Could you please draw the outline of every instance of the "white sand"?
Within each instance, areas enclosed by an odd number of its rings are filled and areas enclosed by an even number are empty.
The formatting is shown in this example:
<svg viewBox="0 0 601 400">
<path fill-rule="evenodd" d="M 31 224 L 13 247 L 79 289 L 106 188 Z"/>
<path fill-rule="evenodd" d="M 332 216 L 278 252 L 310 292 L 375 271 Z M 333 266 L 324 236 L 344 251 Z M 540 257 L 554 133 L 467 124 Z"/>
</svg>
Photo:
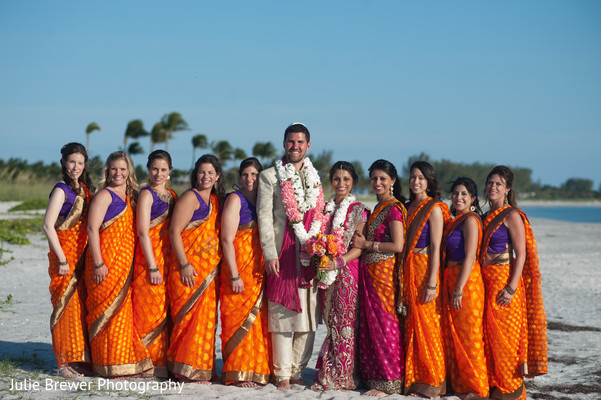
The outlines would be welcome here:
<svg viewBox="0 0 601 400">
<path fill-rule="evenodd" d="M 30 237 L 32 244 L 25 246 L 4 244 L 4 248 L 13 252 L 4 255 L 3 259 L 12 256 L 16 259 L 0 269 L 0 301 L 5 301 L 9 293 L 14 298 L 10 305 L 0 305 L 0 360 L 23 358 L 21 367 L 4 372 L 0 379 L 0 399 L 31 398 L 51 399 L 80 397 L 89 398 L 147 398 L 151 395 L 171 399 L 203 398 L 248 399 L 270 399 L 290 397 L 302 399 L 342 399 L 359 398 L 364 391 L 331 392 L 319 393 L 298 385 L 286 392 L 279 392 L 272 384 L 261 388 L 243 389 L 215 384 L 209 387 L 186 383 L 180 393 L 173 387 L 165 391 L 149 390 L 143 393 L 140 387 L 97 388 L 104 383 L 100 378 L 85 378 L 78 380 L 64 380 L 55 376 L 56 361 L 52 352 L 49 325 L 51 307 L 48 289 L 49 279 L 47 272 L 47 242 L 41 234 Z M 580 224 L 539 219 L 532 220 L 538 243 L 543 279 L 543 289 L 549 325 L 549 374 L 526 382 L 530 399 L 601 399 L 601 306 L 601 224 Z M 312 359 L 304 378 L 311 382 L 318 352 L 325 335 L 325 328 L 320 325 Z M 62 382 L 78 382 L 86 385 L 77 390 L 55 388 Z M 0 203 L 0 219 L 7 219 L 7 203 Z M 132 380 L 137 386 L 147 382 L 155 385 L 155 380 Z M 222 366 L 220 350 L 217 355 L 218 369 Z M 406 399 L 411 397 L 395 395 L 387 398 Z M 16 384 L 26 389 L 11 390 Z M 126 385 L 121 381 L 109 381 L 117 385 Z M 456 399 L 452 395 L 443 399 Z"/>
</svg>

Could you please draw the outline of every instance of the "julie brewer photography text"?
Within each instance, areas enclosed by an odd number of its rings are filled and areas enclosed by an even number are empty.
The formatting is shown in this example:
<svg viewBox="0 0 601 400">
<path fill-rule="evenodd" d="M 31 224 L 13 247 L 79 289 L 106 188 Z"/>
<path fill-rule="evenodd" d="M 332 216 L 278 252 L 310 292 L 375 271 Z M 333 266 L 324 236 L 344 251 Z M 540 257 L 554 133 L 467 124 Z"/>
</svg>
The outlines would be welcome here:
<svg viewBox="0 0 601 400">
<path fill-rule="evenodd" d="M 28 379 L 11 379 L 9 390 L 19 392 L 63 391 L 126 391 L 135 392 L 140 394 L 151 393 L 155 394 L 180 393 L 184 386 L 184 382 L 177 382 L 169 380 L 165 381 L 156 381 L 142 380 L 138 381 L 118 380 L 113 380 L 101 378 L 97 378 L 93 380 L 59 380 L 51 378 L 47 378 L 42 380 L 36 380 Z"/>
</svg>

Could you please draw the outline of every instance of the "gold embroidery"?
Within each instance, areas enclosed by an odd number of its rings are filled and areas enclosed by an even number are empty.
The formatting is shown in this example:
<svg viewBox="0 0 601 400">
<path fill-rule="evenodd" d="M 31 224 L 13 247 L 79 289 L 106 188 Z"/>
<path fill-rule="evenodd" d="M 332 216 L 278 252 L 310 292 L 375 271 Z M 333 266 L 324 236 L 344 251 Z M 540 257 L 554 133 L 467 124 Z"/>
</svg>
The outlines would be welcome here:
<svg viewBox="0 0 601 400">
<path fill-rule="evenodd" d="M 208 287 L 213 281 L 219 269 L 219 265 L 218 264 L 205 279 L 203 282 L 194 293 L 188 300 L 180 310 L 173 321 L 174 325 L 180 323 L 186 314 L 190 311 L 201 296 Z"/>
<path fill-rule="evenodd" d="M 244 322 L 236 331 L 230 338 L 225 345 L 223 351 L 222 356 L 224 365 L 229 356 L 242 341 L 245 337 L 253 325 L 259 313 L 262 303 L 264 297 L 264 293 L 265 285 L 263 285 L 260 293 L 253 307 L 250 311 L 247 317 Z"/>
</svg>

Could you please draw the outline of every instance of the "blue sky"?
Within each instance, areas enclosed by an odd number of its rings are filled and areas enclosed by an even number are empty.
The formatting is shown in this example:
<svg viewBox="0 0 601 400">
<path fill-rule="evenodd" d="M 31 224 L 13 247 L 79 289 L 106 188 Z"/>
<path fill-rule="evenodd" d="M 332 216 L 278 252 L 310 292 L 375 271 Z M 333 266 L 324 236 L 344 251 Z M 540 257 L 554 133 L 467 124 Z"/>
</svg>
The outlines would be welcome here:
<svg viewBox="0 0 601 400">
<path fill-rule="evenodd" d="M 211 140 L 226 140 L 250 153 L 254 142 L 271 140 L 280 150 L 284 128 L 292 121 L 304 121 L 312 132 L 312 153 L 334 150 L 334 159 L 361 160 L 364 168 L 377 158 L 389 159 L 401 170 L 408 157 L 425 151 L 434 159 L 505 164 L 532 168 L 534 179 L 557 186 L 570 177 L 590 178 L 600 187 L 601 162 L 601 2 L 595 1 L 352 1 L 84 1 L 38 1 L 0 0 L 0 159 L 58 160 L 60 146 L 69 141 L 85 142 L 85 126 L 94 121 L 103 129 L 91 135 L 91 152 L 104 158 L 122 145 L 127 122 L 141 118 L 148 130 L 167 112 L 179 111 L 192 130 L 176 133 L 169 146 L 176 168 L 188 168 L 192 162 L 191 136 L 202 132 Z M 142 147 L 149 152 L 149 139 L 141 139 Z M 145 163 L 145 155 L 133 158 L 136 163 Z"/>
</svg>

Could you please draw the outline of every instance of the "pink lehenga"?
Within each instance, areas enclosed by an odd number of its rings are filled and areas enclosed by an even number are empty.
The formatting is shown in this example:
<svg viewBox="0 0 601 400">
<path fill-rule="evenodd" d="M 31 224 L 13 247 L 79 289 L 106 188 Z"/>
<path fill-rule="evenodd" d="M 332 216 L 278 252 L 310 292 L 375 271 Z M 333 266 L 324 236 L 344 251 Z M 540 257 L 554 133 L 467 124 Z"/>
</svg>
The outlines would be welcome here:
<svg viewBox="0 0 601 400">
<path fill-rule="evenodd" d="M 349 263 L 341 269 L 335 281 L 325 289 L 320 290 L 321 308 L 323 319 L 327 327 L 327 334 L 320 351 L 316 366 L 314 390 L 340 390 L 357 388 L 359 382 L 356 364 L 355 338 L 357 331 L 357 325 L 359 269 L 359 258 Z M 348 250 L 351 239 L 359 224 L 367 221 L 368 210 L 365 205 L 356 202 L 349 205 L 344 225 L 343 239 L 346 250 Z M 326 234 L 331 234 L 330 229 L 326 228 Z"/>
</svg>

